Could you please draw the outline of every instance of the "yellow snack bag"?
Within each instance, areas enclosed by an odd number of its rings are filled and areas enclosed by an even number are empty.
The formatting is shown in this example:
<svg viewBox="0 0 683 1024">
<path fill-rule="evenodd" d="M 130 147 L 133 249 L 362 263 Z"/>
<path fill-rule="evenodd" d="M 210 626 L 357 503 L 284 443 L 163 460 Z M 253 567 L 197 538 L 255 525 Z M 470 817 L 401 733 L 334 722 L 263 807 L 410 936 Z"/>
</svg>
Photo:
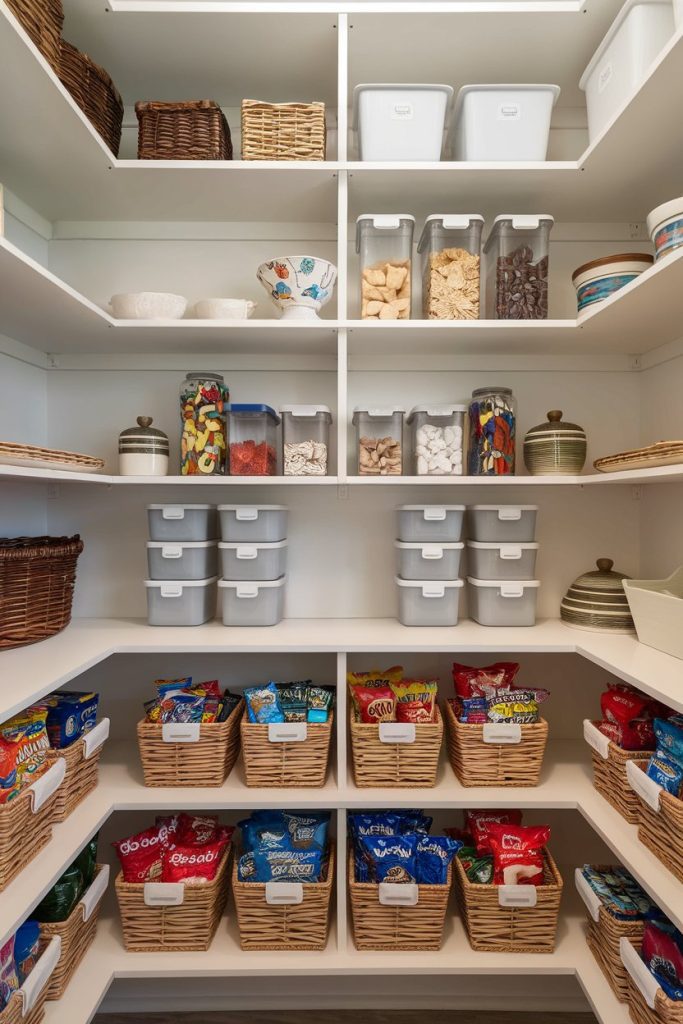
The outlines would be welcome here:
<svg viewBox="0 0 683 1024">
<path fill-rule="evenodd" d="M 369 688 L 391 688 L 395 684 L 400 683 L 403 678 L 403 666 L 397 665 L 384 670 L 375 669 L 363 673 L 347 672 L 347 681 L 356 717 L 360 720 L 360 708 L 355 696 L 356 687 Z"/>
</svg>

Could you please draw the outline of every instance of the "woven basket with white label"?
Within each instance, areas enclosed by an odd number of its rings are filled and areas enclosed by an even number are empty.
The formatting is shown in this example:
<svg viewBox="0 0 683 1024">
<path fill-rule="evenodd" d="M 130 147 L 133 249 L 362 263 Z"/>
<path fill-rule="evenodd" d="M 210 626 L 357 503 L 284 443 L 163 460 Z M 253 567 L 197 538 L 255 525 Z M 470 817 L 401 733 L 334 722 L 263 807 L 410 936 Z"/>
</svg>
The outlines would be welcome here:
<svg viewBox="0 0 683 1024">
<path fill-rule="evenodd" d="M 627 774 L 630 785 L 638 797 L 638 838 L 676 878 L 683 882 L 683 800 L 664 790 L 646 775 L 647 762 L 642 759 L 627 762 Z"/>
<path fill-rule="evenodd" d="M 241 700 L 224 722 L 200 724 L 194 723 L 170 723 L 162 724 L 141 720 L 136 727 L 145 787 L 190 787 L 221 786 L 231 771 L 239 754 L 240 737 L 239 724 L 244 704 Z"/>
<path fill-rule="evenodd" d="M 584 738 L 590 746 L 593 770 L 593 784 L 597 791 L 631 824 L 637 824 L 639 820 L 639 799 L 628 783 L 626 771 L 626 762 L 635 758 L 649 759 L 654 751 L 630 751 L 623 749 L 603 735 L 598 728 L 599 723 L 584 720 Z"/>
<path fill-rule="evenodd" d="M 542 718 L 538 723 L 518 725 L 503 723 L 472 724 L 459 722 L 451 702 L 447 701 L 445 706 L 448 752 L 453 771 L 463 786 L 537 786 L 539 781 L 548 734 L 548 723 Z"/>
<path fill-rule="evenodd" d="M 65 760 L 59 757 L 31 786 L 27 787 L 16 797 L 0 806 L 0 892 L 14 879 L 52 838 L 52 827 L 55 816 L 57 793 L 65 778 Z"/>
<path fill-rule="evenodd" d="M 631 1020 L 636 1024 L 683 1024 L 683 1001 L 670 999 L 662 989 L 641 958 L 640 953 L 641 943 L 625 940 L 621 943 L 622 957 L 627 971 L 628 1001 Z"/>
<path fill-rule="evenodd" d="M 263 724 L 249 722 L 246 711 L 242 716 L 240 727 L 246 786 L 251 787 L 322 787 L 326 781 L 334 714 L 331 710 L 325 723 L 300 722 Z"/>
<path fill-rule="evenodd" d="M 350 710 L 350 729 L 354 777 L 357 787 L 415 788 L 432 787 L 436 784 L 440 751 L 443 737 L 443 719 L 438 705 L 435 709 L 435 721 L 425 723 L 368 723 L 356 721 L 353 709 Z"/>
</svg>

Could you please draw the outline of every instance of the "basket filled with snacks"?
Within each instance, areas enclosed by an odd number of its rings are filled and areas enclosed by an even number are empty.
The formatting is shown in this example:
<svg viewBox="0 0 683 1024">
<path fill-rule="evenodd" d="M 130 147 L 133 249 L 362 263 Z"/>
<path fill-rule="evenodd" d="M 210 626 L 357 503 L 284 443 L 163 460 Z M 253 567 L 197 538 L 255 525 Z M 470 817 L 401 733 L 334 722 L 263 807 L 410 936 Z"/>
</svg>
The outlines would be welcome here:
<svg viewBox="0 0 683 1024">
<path fill-rule="evenodd" d="M 36 921 L 28 920 L 0 947 L 0 1024 L 41 1024 L 45 1016 L 45 1003 L 47 999 L 49 984 L 60 957 L 61 944 L 59 936 L 53 937 L 46 946 L 41 947 L 39 929 Z"/>
<path fill-rule="evenodd" d="M 363 673 L 348 672 L 347 679 L 350 696 L 350 730 L 354 778 L 357 787 L 418 788 L 435 786 L 436 782 L 443 731 L 443 720 L 437 702 L 438 681 L 434 679 L 420 680 L 403 679 L 402 666 L 394 666 L 384 671 L 375 670 Z"/>
<path fill-rule="evenodd" d="M 548 723 L 539 715 L 539 706 L 549 695 L 547 690 L 536 687 L 521 687 L 514 682 L 520 666 L 512 662 L 500 662 L 480 669 L 458 663 L 452 664 L 456 698 L 445 702 L 448 754 L 454 773 L 463 786 L 534 786 L 538 784 L 548 736 Z"/>
<path fill-rule="evenodd" d="M 648 761 L 636 760 L 628 761 L 626 766 L 628 782 L 638 799 L 638 838 L 679 880 L 683 882 L 683 715 L 673 715 L 667 719 L 655 719 L 653 724 L 657 749 Z"/>
<path fill-rule="evenodd" d="M 623 938 L 620 944 L 622 962 L 627 973 L 628 999 L 631 1020 L 636 1024 L 683 1024 L 683 935 L 663 916 L 656 921 L 647 921 L 641 941 Z"/>
<path fill-rule="evenodd" d="M 458 851 L 456 859 L 456 896 L 471 946 L 475 951 L 537 953 L 552 953 L 555 945 L 563 881 L 546 845 L 551 835 L 549 826 L 521 826 L 522 812 L 514 810 L 466 810 L 464 830 L 446 829 L 447 834 L 460 839 L 464 844 Z"/>
<path fill-rule="evenodd" d="M 309 680 L 301 682 L 281 683 L 268 682 L 264 685 L 245 689 L 244 696 L 246 706 L 240 722 L 240 727 L 246 785 L 250 787 L 322 787 L 326 781 L 334 715 L 333 709 L 334 691 L 329 687 L 315 685 Z"/>
<path fill-rule="evenodd" d="M 225 909 L 228 895 L 228 863 L 233 829 L 220 825 L 216 815 L 181 814 L 157 818 L 155 824 L 143 831 L 113 844 L 121 865 L 121 871 L 115 879 L 115 889 L 121 916 L 124 947 L 131 952 L 181 951 L 206 951 L 209 947 Z"/>
<path fill-rule="evenodd" d="M 156 679 L 157 696 L 145 703 L 145 718 L 137 724 L 137 734 L 145 787 L 185 786 L 190 787 L 221 786 L 231 771 L 239 754 L 239 725 L 243 703 L 242 698 L 226 690 L 223 694 L 217 680 L 195 683 L 190 676 L 172 680 Z"/>
<path fill-rule="evenodd" d="M 53 764 L 62 756 L 66 765 L 65 778 L 57 793 L 54 814 L 54 822 L 64 821 L 78 805 L 97 785 L 100 760 L 103 746 L 109 735 L 109 718 L 97 722 L 99 694 L 91 692 L 57 691 L 40 701 L 47 707 L 47 726 L 50 748 L 46 753 L 48 764 Z"/>
<path fill-rule="evenodd" d="M 311 951 L 325 949 L 329 930 L 331 894 L 333 889 L 335 860 L 334 845 L 328 837 L 330 812 L 295 812 L 262 810 L 254 812 L 251 817 L 239 823 L 241 831 L 241 856 L 235 857 L 232 874 L 232 887 L 242 950 Z"/>
</svg>

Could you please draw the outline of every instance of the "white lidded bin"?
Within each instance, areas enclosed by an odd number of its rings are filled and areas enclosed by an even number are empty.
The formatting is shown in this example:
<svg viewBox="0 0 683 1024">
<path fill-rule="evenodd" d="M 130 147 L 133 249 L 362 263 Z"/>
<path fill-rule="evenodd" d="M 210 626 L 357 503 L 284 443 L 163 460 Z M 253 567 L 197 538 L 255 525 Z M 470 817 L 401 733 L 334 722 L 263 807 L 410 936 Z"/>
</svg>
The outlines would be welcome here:
<svg viewBox="0 0 683 1024">
<path fill-rule="evenodd" d="M 234 505 L 220 504 L 218 510 L 222 542 L 269 543 L 281 541 L 287 537 L 287 507 L 282 505 Z"/>
<path fill-rule="evenodd" d="M 592 143 L 623 105 L 640 86 L 652 64 L 674 31 L 674 18 L 671 0 L 627 0 L 609 29 L 580 79 L 579 86 L 586 93 L 589 139 Z"/>
<path fill-rule="evenodd" d="M 217 526 L 216 507 L 208 504 L 152 504 L 147 506 L 149 534 L 152 541 L 195 542 L 201 541 L 215 540 L 217 536 Z"/>
<path fill-rule="evenodd" d="M 431 543 L 438 544 L 460 542 L 465 511 L 465 505 L 402 505 L 397 508 L 398 518 L 398 539 L 404 542 L 415 543 Z"/>
<path fill-rule="evenodd" d="M 475 578 L 482 580 L 534 580 L 538 543 L 492 543 L 467 541 L 467 562 L 468 572 Z"/>
<path fill-rule="evenodd" d="M 560 93 L 560 86 L 549 84 L 478 84 L 462 86 L 457 96 L 453 116 L 454 138 L 454 159 L 460 161 L 546 161 L 552 111 Z"/>
<path fill-rule="evenodd" d="M 360 161 L 437 161 L 441 159 L 447 110 L 453 94 L 453 87 L 441 84 L 404 84 L 376 83 L 356 85 L 353 96 L 353 125 L 358 134 L 359 156 Z"/>
<path fill-rule="evenodd" d="M 222 592 L 222 621 L 225 626 L 274 626 L 282 620 L 284 608 L 284 589 L 286 576 L 274 581 L 236 581 L 220 580 L 218 585 Z"/>
<path fill-rule="evenodd" d="M 406 580 L 396 577 L 396 583 L 398 587 L 399 621 L 406 626 L 457 626 L 460 596 L 464 581 L 460 579 L 448 581 Z"/>
<path fill-rule="evenodd" d="M 538 580 L 515 581 L 497 580 L 481 580 L 468 576 L 468 597 L 470 617 L 480 624 L 486 626 L 534 626 L 536 619 L 537 590 L 540 584 Z"/>
<path fill-rule="evenodd" d="M 286 570 L 287 540 L 277 541 L 279 542 L 247 544 L 220 542 L 218 546 L 220 551 L 223 579 L 233 581 L 273 581 L 283 576 Z"/>
<path fill-rule="evenodd" d="M 538 505 L 474 505 L 468 507 L 468 539 L 472 541 L 491 543 L 532 543 L 535 539 L 535 530 Z"/>
<path fill-rule="evenodd" d="M 457 542 L 437 544 L 396 541 L 398 572 L 399 577 L 405 580 L 431 581 L 436 580 L 454 580 L 458 578 L 462 551 L 464 546 L 463 542 Z"/>
<path fill-rule="evenodd" d="M 204 580 L 217 574 L 217 541 L 171 542 L 149 541 L 146 546 L 147 550 L 148 570 L 150 580 Z"/>
<path fill-rule="evenodd" d="M 215 614 L 217 593 L 216 588 L 217 576 L 202 580 L 181 580 L 167 581 L 145 580 L 148 610 L 148 624 L 154 626 L 198 626 L 213 618 Z"/>
</svg>

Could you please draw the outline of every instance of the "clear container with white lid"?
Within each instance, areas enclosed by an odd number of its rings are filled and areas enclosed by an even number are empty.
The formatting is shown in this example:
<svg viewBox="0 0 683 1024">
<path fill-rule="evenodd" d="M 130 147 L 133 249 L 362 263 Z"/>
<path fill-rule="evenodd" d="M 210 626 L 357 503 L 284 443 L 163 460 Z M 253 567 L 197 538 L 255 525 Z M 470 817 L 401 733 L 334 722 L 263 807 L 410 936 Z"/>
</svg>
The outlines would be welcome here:
<svg viewBox="0 0 683 1024">
<path fill-rule="evenodd" d="M 398 518 L 398 539 L 405 542 L 438 544 L 445 543 L 455 543 L 460 541 L 465 510 L 465 505 L 402 505 L 397 508 Z"/>
<path fill-rule="evenodd" d="M 502 543 L 473 541 L 467 541 L 467 565 L 469 574 L 476 579 L 484 581 L 493 581 L 497 580 L 510 581 L 533 580 L 535 576 L 536 557 L 539 545 L 535 542 Z"/>
<path fill-rule="evenodd" d="M 488 319 L 521 320 L 547 319 L 548 311 L 549 238 L 554 221 L 553 217 L 545 215 L 500 215 L 496 217 L 484 247 L 486 266 L 486 314 Z"/>
<path fill-rule="evenodd" d="M 286 506 L 279 505 L 220 504 L 218 508 L 221 535 L 223 542 L 255 543 L 268 543 L 279 542 L 287 537 L 287 522 L 288 510 Z"/>
<path fill-rule="evenodd" d="M 399 621 L 406 626 L 430 627 L 453 626 L 457 625 L 458 619 L 460 596 L 464 584 L 462 579 L 447 581 L 410 581 L 396 577 L 395 581 L 398 589 Z"/>
<path fill-rule="evenodd" d="M 329 407 L 322 405 L 285 405 L 280 408 L 282 423 L 283 451 L 283 474 L 287 476 L 323 476 L 327 474 L 328 468 L 330 426 L 332 419 Z"/>
<path fill-rule="evenodd" d="M 203 580 L 217 575 L 217 541 L 178 542 L 148 541 L 146 546 L 147 550 L 148 570 L 150 580 Z"/>
<path fill-rule="evenodd" d="M 218 547 L 221 559 L 222 578 L 231 581 L 272 581 L 284 576 L 286 571 L 287 549 L 288 543 L 286 539 L 278 542 L 249 544 L 233 542 L 219 542 Z"/>
<path fill-rule="evenodd" d="M 468 407 L 463 404 L 416 405 L 406 418 L 406 425 L 410 428 L 411 444 L 412 471 L 414 475 L 445 476 L 462 475 L 464 443 L 463 438 L 463 429 L 464 417 Z"/>
<path fill-rule="evenodd" d="M 217 536 L 217 526 L 216 507 L 209 504 L 167 504 L 151 504 L 147 506 L 149 532 L 150 540 L 159 541 L 185 542 L 214 540 Z"/>
<path fill-rule="evenodd" d="M 536 518 L 538 509 L 538 505 L 474 505 L 468 507 L 468 539 L 474 541 L 488 543 L 532 543 L 535 539 Z"/>
<path fill-rule="evenodd" d="M 352 421 L 356 429 L 356 434 L 358 457 L 358 474 L 372 476 L 403 475 L 403 408 L 395 406 L 385 407 L 355 407 Z"/>
<path fill-rule="evenodd" d="M 411 319 L 411 290 L 412 253 L 415 218 L 408 214 L 363 214 L 356 219 L 356 250 L 360 257 L 361 319 L 385 320 Z"/>
<path fill-rule="evenodd" d="M 463 541 L 437 544 L 433 543 L 413 543 L 396 541 L 395 546 L 397 553 L 398 576 L 402 579 L 430 581 L 453 580 L 458 579 L 461 557 L 464 546 Z"/>
<path fill-rule="evenodd" d="M 480 314 L 481 269 L 481 241 L 484 219 L 480 214 L 462 215 L 440 215 L 434 214 L 427 217 L 417 248 L 422 257 L 422 295 L 423 317 L 427 319 L 448 320 L 478 319 Z"/>
<path fill-rule="evenodd" d="M 538 580 L 511 581 L 499 580 L 481 580 L 468 576 L 468 601 L 470 618 L 482 625 L 495 627 L 534 626 L 536 619 L 537 594 L 540 584 Z"/>
</svg>

